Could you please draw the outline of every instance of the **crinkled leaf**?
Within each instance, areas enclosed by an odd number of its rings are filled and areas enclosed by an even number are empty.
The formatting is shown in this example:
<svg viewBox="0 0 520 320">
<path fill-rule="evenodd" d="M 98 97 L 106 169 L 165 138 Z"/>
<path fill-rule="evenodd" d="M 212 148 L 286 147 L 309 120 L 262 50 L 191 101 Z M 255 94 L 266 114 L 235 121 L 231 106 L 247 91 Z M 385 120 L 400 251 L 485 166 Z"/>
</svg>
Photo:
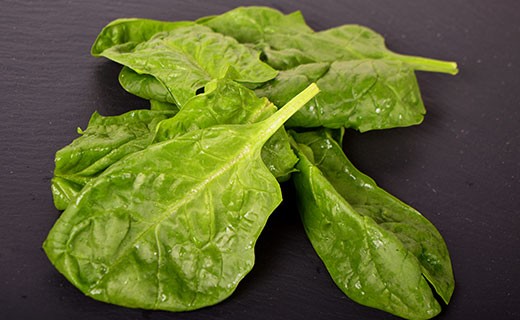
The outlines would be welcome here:
<svg viewBox="0 0 520 320">
<path fill-rule="evenodd" d="M 224 79 L 210 82 L 205 89 L 205 93 L 197 96 L 188 101 L 175 117 L 165 120 L 158 125 L 154 141 L 158 142 L 172 139 L 187 132 L 220 124 L 241 124 L 254 123 L 265 119 L 276 111 L 276 107 L 265 98 L 258 98 L 253 91 L 231 80 Z M 297 159 L 290 146 L 288 138 L 284 128 L 280 128 L 266 143 L 262 150 L 262 159 L 275 177 L 281 181 L 287 180 L 288 176 L 294 169 Z"/>
<path fill-rule="evenodd" d="M 335 283 L 351 299 L 361 304 L 383 310 L 407 319 L 428 319 L 439 313 L 441 309 L 421 271 L 421 267 L 417 259 L 403 244 L 395 234 L 380 226 L 371 217 L 362 215 L 339 194 L 319 169 L 311 161 L 313 151 L 304 145 L 300 145 L 298 153 L 300 160 L 297 166 L 298 172 L 292 175 L 297 192 L 299 208 L 305 230 L 315 250 L 322 260 Z"/>
<path fill-rule="evenodd" d="M 159 122 L 173 116 L 176 112 L 168 111 L 135 110 L 118 116 L 104 117 L 95 112 L 92 116 L 86 130 L 82 131 L 82 136 L 73 141 L 70 145 L 63 148 L 56 153 L 54 174 L 51 187 L 55 205 L 60 210 L 64 210 L 70 202 L 89 180 L 97 176 L 107 168 L 127 155 L 146 148 L 153 140 L 153 136 L 156 127 Z"/>
<path fill-rule="evenodd" d="M 397 54 L 387 49 L 383 37 L 370 29 L 359 25 L 346 25 L 319 32 L 313 32 L 302 19 L 294 19 L 298 14 L 284 15 L 278 11 L 266 9 L 260 13 L 255 13 L 255 9 L 240 8 L 210 19 L 204 19 L 202 23 L 221 33 L 253 46 L 262 51 L 268 64 L 278 70 L 286 70 L 279 73 L 277 78 L 257 92 L 261 95 L 267 97 L 276 104 L 283 104 L 286 100 L 285 95 L 290 96 L 312 82 L 317 82 L 323 92 L 318 96 L 289 122 L 290 126 L 314 127 L 321 126 L 336 128 L 343 126 L 355 128 L 361 131 L 416 125 L 422 121 L 425 111 L 414 74 L 415 70 L 442 72 L 453 74 L 458 73 L 456 63 L 418 57 Z M 248 36 L 236 25 L 243 22 L 251 30 L 252 36 Z"/>
<path fill-rule="evenodd" d="M 97 37 L 91 49 L 92 56 L 102 56 L 104 51 L 108 50 L 117 51 L 127 51 L 133 48 L 138 44 L 147 41 L 157 33 L 193 25 L 195 22 L 187 21 L 178 21 L 172 22 L 147 19 L 127 18 L 114 20 L 104 27 Z"/>
<path fill-rule="evenodd" d="M 267 7 L 252 6 L 250 7 L 240 7 L 216 16 L 199 19 L 197 22 L 209 27 L 215 31 L 232 37 L 243 43 L 248 43 L 255 44 L 262 43 L 269 39 L 269 35 L 281 33 L 285 34 L 292 33 L 309 33 L 313 31 L 305 22 L 301 12 L 297 11 L 290 14 L 286 15 L 277 10 Z"/>
<path fill-rule="evenodd" d="M 166 106 L 172 110 L 172 105 L 175 105 L 175 100 L 167 88 L 153 76 L 148 74 L 139 74 L 124 65 L 119 75 L 119 81 L 121 85 L 126 91 L 144 99 L 156 101 L 161 104 L 161 109 Z M 179 109 L 176 106 L 175 109 Z"/>
<path fill-rule="evenodd" d="M 309 83 L 316 82 L 322 91 L 287 123 L 287 126 L 300 127 L 313 127 L 324 126 L 330 128 L 346 127 L 364 131 L 413 125 L 422 122 L 425 111 L 420 92 L 413 70 L 403 63 L 398 61 L 382 60 L 356 60 L 327 63 L 315 63 L 303 65 L 291 70 L 281 71 L 278 77 L 256 91 L 259 95 L 266 96 L 277 105 L 282 105 L 289 99 L 291 95 L 306 87 Z"/>
<path fill-rule="evenodd" d="M 213 79 L 217 79 L 226 77 L 244 83 L 263 83 L 275 77 L 278 72 L 259 60 L 259 53 L 239 43 L 234 39 L 215 32 L 208 28 L 200 25 L 194 25 L 157 33 L 152 38 L 133 47 L 120 47 L 108 48 L 98 54 L 128 67 L 140 74 L 146 74 L 155 77 L 170 93 L 176 105 L 181 108 L 191 97 L 195 96 L 197 90 Z"/>
<path fill-rule="evenodd" d="M 317 88 L 313 85 L 268 119 L 251 125 L 224 125 L 193 131 L 174 139 L 152 145 L 119 161 L 95 179 L 89 182 L 52 228 L 44 244 L 45 251 L 54 265 L 65 277 L 86 294 L 99 300 L 130 307 L 178 311 L 195 309 L 221 302 L 234 291 L 238 283 L 252 267 L 254 262 L 254 245 L 269 216 L 282 200 L 279 184 L 260 159 L 261 148 L 271 135 L 275 133 L 291 115 L 317 93 Z"/>
<path fill-rule="evenodd" d="M 64 210 L 88 181 L 124 156 L 143 149 L 150 144 L 168 140 L 187 132 L 220 124 L 234 124 L 253 123 L 264 119 L 275 112 L 276 108 L 266 99 L 257 98 L 254 92 L 233 81 L 223 79 L 207 84 L 206 93 L 193 97 L 180 112 L 173 117 L 174 111 L 157 112 L 144 110 L 133 111 L 120 116 L 103 117 L 95 113 L 83 135 L 57 153 L 55 174 L 52 180 L 52 188 L 55 205 L 59 210 Z M 281 128 L 267 142 L 262 150 L 262 158 L 274 176 L 280 181 L 285 181 L 294 169 L 297 159 L 292 150 L 285 130 Z"/>
<path fill-rule="evenodd" d="M 454 290 L 454 279 L 448 250 L 442 237 L 436 228 L 422 215 L 418 211 L 404 203 L 379 187 L 374 180 L 357 170 L 344 154 L 340 145 L 334 140 L 329 132 L 325 130 L 297 134 L 293 134 L 297 142 L 310 147 L 314 158 L 313 163 L 323 174 L 335 189 L 352 207 L 358 214 L 372 218 L 379 226 L 396 235 L 401 241 L 406 249 L 416 257 L 421 265 L 423 274 L 436 290 L 446 303 L 448 303 Z"/>
</svg>

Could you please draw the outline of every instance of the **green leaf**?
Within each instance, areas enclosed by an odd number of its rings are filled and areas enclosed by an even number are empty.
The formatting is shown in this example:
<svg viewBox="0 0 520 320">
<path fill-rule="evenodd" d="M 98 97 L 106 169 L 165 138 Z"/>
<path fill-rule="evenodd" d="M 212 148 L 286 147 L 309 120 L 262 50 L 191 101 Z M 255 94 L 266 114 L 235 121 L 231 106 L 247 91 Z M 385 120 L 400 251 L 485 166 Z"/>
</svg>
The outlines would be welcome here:
<svg viewBox="0 0 520 320">
<path fill-rule="evenodd" d="M 320 127 L 337 128 L 344 127 L 356 129 L 362 132 L 377 129 L 382 129 L 414 125 L 422 122 L 425 111 L 418 85 L 413 70 L 403 63 L 398 61 L 382 60 L 356 60 L 328 63 L 315 63 L 303 65 L 291 70 L 281 71 L 276 79 L 256 91 L 259 96 L 266 96 L 277 105 L 283 105 L 293 93 L 297 92 L 311 83 L 316 82 L 323 91 L 303 108 L 286 125 L 290 127 Z"/>
<path fill-rule="evenodd" d="M 253 43 L 255 44 L 264 42 L 269 39 L 269 35 L 281 33 L 287 34 L 290 33 L 310 33 L 314 31 L 305 23 L 302 13 L 298 11 L 285 15 L 279 11 L 268 7 L 251 6 L 249 7 L 240 7 L 217 16 L 207 17 L 197 20 L 197 23 L 202 24 L 209 27 L 215 31 L 232 37 L 236 39 L 241 43 Z"/>
<path fill-rule="evenodd" d="M 231 80 L 223 79 L 210 82 L 205 88 L 205 93 L 190 99 L 180 111 L 174 117 L 161 122 L 158 126 L 154 141 L 159 142 L 172 139 L 187 132 L 220 124 L 243 124 L 254 123 L 267 118 L 276 111 L 276 107 L 265 98 L 258 98 L 253 91 Z M 275 177 L 281 181 L 287 180 L 290 173 L 294 170 L 294 166 L 298 160 L 291 148 L 284 128 L 280 128 L 266 143 L 262 151 L 262 158 Z"/>
<path fill-rule="evenodd" d="M 276 79 L 257 91 L 259 95 L 267 97 L 276 104 L 283 105 L 292 95 L 313 82 L 317 83 L 323 91 L 288 123 L 289 126 L 308 127 L 324 126 L 330 128 L 348 127 L 363 131 L 415 125 L 421 123 L 425 112 L 414 72 L 418 70 L 454 74 L 458 72 L 456 63 L 398 54 L 387 49 L 383 37 L 370 29 L 359 25 L 346 25 L 319 32 L 313 32 L 305 23 L 299 13 L 285 15 L 273 9 L 264 9 L 257 12 L 256 8 L 240 8 L 210 19 L 203 19 L 201 23 L 220 33 L 233 37 L 240 42 L 253 46 L 262 51 L 266 62 L 274 68 L 281 71 Z M 238 24 L 246 25 L 245 29 L 239 28 Z"/>
<path fill-rule="evenodd" d="M 150 99 L 150 109 L 154 111 L 169 111 L 167 110 L 173 111 L 177 111 L 178 109 L 178 107 L 174 104 L 157 100 L 152 99 L 151 101 Z"/>
<path fill-rule="evenodd" d="M 251 125 L 224 125 L 193 131 L 174 139 L 152 145 L 117 162 L 97 178 L 89 182 L 52 228 L 44 244 L 45 252 L 57 269 L 84 293 L 98 300 L 130 307 L 178 311 L 191 310 L 218 303 L 230 295 L 244 276 L 250 271 L 254 262 L 254 245 L 269 216 L 282 200 L 279 185 L 262 161 L 260 155 L 263 144 L 278 130 L 289 117 L 318 92 L 317 86 L 311 86 L 268 119 Z"/>
<path fill-rule="evenodd" d="M 175 105 L 175 100 L 174 98 L 166 87 L 152 75 L 144 74 L 139 74 L 124 65 L 119 75 L 119 82 L 124 89 L 128 92 L 144 99 L 156 101 L 162 103 L 161 108 L 168 105 L 171 110 L 171 105 Z"/>
<path fill-rule="evenodd" d="M 96 112 L 92 116 L 86 130 L 82 132 L 82 136 L 73 141 L 70 145 L 63 148 L 56 153 L 54 174 L 51 187 L 55 205 L 60 210 L 64 210 L 88 181 L 97 176 L 107 168 L 127 155 L 146 148 L 153 140 L 153 136 L 156 127 L 159 122 L 173 116 L 176 112 L 168 111 L 134 110 L 118 116 L 103 117 Z"/>
<path fill-rule="evenodd" d="M 138 44 L 147 41 L 157 33 L 193 25 L 195 22 L 183 21 L 170 22 L 147 19 L 127 18 L 113 20 L 106 26 L 102 30 L 97 37 L 91 49 L 91 54 L 95 56 L 102 56 L 105 50 L 109 50 L 118 51 L 116 50 L 127 51 L 134 47 Z"/>
<path fill-rule="evenodd" d="M 296 145 L 300 161 L 297 166 L 298 172 L 292 175 L 297 192 L 299 208 L 305 230 L 315 250 L 322 260 L 335 283 L 351 299 L 361 304 L 383 310 L 407 319 L 428 319 L 438 314 L 441 310 L 422 274 L 421 267 L 416 257 L 412 255 L 395 234 L 380 226 L 371 217 L 360 214 L 331 184 L 319 169 L 311 161 L 312 150 L 304 145 Z"/>
<path fill-rule="evenodd" d="M 259 60 L 259 52 L 238 43 L 235 39 L 221 35 L 204 26 L 194 25 L 157 33 L 151 38 L 134 46 L 119 46 L 108 48 L 98 54 L 126 66 L 138 73 L 153 76 L 168 90 L 176 105 L 181 108 L 191 97 L 195 96 L 197 90 L 213 79 L 218 79 L 226 77 L 239 82 L 256 84 L 265 82 L 275 77 L 278 72 Z"/>
<path fill-rule="evenodd" d="M 454 278 L 448 250 L 442 237 L 434 225 L 416 210 L 404 203 L 381 188 L 369 177 L 357 170 L 344 154 L 340 145 L 334 140 L 329 132 L 325 130 L 316 131 L 293 135 L 298 143 L 304 144 L 310 148 L 314 156 L 313 163 L 323 174 L 335 189 L 352 207 L 360 215 L 370 217 L 381 227 L 394 234 L 400 239 L 406 249 L 417 258 L 421 266 L 423 274 L 446 303 L 448 303 L 454 290 Z"/>
<path fill-rule="evenodd" d="M 270 34 L 267 40 L 268 47 L 264 50 L 269 64 L 278 69 L 290 69 L 300 65 L 295 63 L 286 64 L 284 57 L 290 52 L 306 63 L 345 61 L 372 59 L 376 60 L 380 59 L 405 62 L 412 70 L 439 72 L 454 74 L 458 72 L 457 66 L 454 62 L 450 62 L 426 58 L 397 54 L 387 49 L 383 37 L 370 29 L 359 25 L 345 25 L 319 32 L 312 33 L 304 32 L 296 35 L 290 32 L 286 33 L 281 32 Z"/>
</svg>

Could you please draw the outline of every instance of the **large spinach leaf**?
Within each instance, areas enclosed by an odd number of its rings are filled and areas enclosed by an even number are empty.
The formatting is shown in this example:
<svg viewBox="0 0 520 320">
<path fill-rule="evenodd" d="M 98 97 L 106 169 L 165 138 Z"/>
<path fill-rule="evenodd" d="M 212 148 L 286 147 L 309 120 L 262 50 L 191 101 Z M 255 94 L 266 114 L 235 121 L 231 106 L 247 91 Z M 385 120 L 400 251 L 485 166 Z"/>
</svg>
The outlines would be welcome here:
<svg viewBox="0 0 520 320">
<path fill-rule="evenodd" d="M 441 309 L 422 273 L 421 267 L 417 259 L 394 233 L 382 227 L 369 216 L 360 214 L 334 187 L 313 162 L 313 152 L 308 146 L 295 144 L 300 160 L 297 166 L 298 171 L 293 177 L 298 197 L 298 204 L 305 230 L 314 248 L 324 263 L 333 280 L 342 291 L 353 300 L 361 304 L 380 309 L 408 319 L 428 319 L 439 313 Z"/>
<path fill-rule="evenodd" d="M 358 171 L 345 155 L 341 147 L 333 138 L 330 132 L 326 130 L 293 134 L 296 141 L 307 146 L 312 150 L 313 158 L 313 163 L 323 174 L 340 195 L 347 201 L 358 214 L 372 218 L 379 226 L 395 234 L 401 241 L 407 250 L 415 255 L 421 265 L 423 274 L 446 303 L 448 303 L 454 290 L 454 280 L 451 263 L 447 247 L 442 237 L 435 227 L 422 215 L 418 211 L 404 203 L 381 188 L 369 177 Z"/>
<path fill-rule="evenodd" d="M 323 91 L 294 116 L 286 125 L 292 127 L 315 127 L 324 126 L 330 128 L 346 127 L 356 129 L 362 132 L 375 129 L 381 129 L 420 124 L 426 111 L 423 104 L 419 88 L 413 70 L 400 61 L 372 60 L 355 60 L 329 63 L 313 63 L 302 65 L 290 70 L 281 71 L 276 79 L 257 90 L 258 95 L 267 97 L 277 105 L 283 105 L 291 94 L 297 92 L 311 83 L 316 82 Z"/>
<path fill-rule="evenodd" d="M 156 78 L 170 93 L 172 101 L 181 108 L 191 97 L 195 96 L 197 90 L 213 79 L 217 79 L 226 77 L 244 83 L 256 84 L 265 82 L 275 77 L 278 72 L 259 60 L 259 52 L 239 43 L 234 39 L 215 32 L 208 28 L 200 25 L 193 25 L 157 33 L 147 41 L 132 46 L 116 46 L 107 48 L 96 54 L 110 59 L 128 67 L 140 74 L 150 75 Z M 98 47 L 96 42 L 93 47 Z"/>
<path fill-rule="evenodd" d="M 177 113 L 173 111 L 156 111 L 142 110 L 132 111 L 119 116 L 103 117 L 96 113 L 92 117 L 86 130 L 82 132 L 82 136 L 57 152 L 55 162 L 56 166 L 51 186 L 55 205 L 59 210 L 64 210 L 88 181 L 97 176 L 107 168 L 128 154 L 144 149 L 151 144 L 171 139 L 190 131 L 221 124 L 232 124 L 253 123 L 265 119 L 276 111 L 276 107 L 265 98 L 260 99 L 249 89 L 231 80 L 222 79 L 212 81 L 206 85 L 205 93 L 194 97 L 187 102 L 184 108 Z M 274 176 L 280 181 L 287 180 L 297 161 L 284 128 L 280 128 L 267 142 L 262 149 L 262 158 Z"/>
<path fill-rule="evenodd" d="M 214 304 L 228 297 L 254 264 L 254 245 L 269 216 L 282 200 L 279 185 L 261 160 L 261 147 L 283 124 L 289 117 L 318 92 L 317 86 L 312 85 L 269 118 L 251 125 L 225 125 L 196 130 L 170 140 L 152 145 L 121 160 L 86 185 L 77 198 L 62 215 L 51 230 L 44 244 L 45 251 L 57 269 L 84 293 L 96 299 L 124 306 L 178 311 L 195 309 Z"/>
<path fill-rule="evenodd" d="M 268 9 L 270 20 L 263 18 L 264 14 L 256 14 L 256 8 L 240 8 L 211 19 L 205 19 L 200 22 L 218 32 L 236 38 L 241 42 L 252 45 L 263 52 L 266 62 L 276 69 L 283 70 L 278 77 L 257 92 L 278 104 L 283 105 L 291 95 L 313 82 L 317 82 L 323 92 L 297 114 L 287 125 L 291 126 L 312 127 L 323 126 L 331 128 L 350 127 L 362 131 L 414 125 L 422 121 L 425 110 L 413 71 L 417 70 L 457 74 L 456 63 L 394 53 L 386 48 L 383 37 L 372 30 L 358 25 L 346 25 L 319 32 L 313 32 L 310 28 L 306 28 L 303 19 L 294 19 L 295 14 L 285 15 Z M 246 36 L 236 24 L 243 22 L 250 29 L 257 29 L 251 36 Z M 263 22 L 268 21 L 271 25 Z"/>
<path fill-rule="evenodd" d="M 175 111 L 162 111 L 136 110 L 117 116 L 103 117 L 96 112 L 92 116 L 86 130 L 79 132 L 83 135 L 56 153 L 54 175 L 51 186 L 55 207 L 63 211 L 88 181 L 97 176 L 111 165 L 127 155 L 146 148 L 153 140 L 155 129 L 159 122 L 173 116 Z"/>
</svg>

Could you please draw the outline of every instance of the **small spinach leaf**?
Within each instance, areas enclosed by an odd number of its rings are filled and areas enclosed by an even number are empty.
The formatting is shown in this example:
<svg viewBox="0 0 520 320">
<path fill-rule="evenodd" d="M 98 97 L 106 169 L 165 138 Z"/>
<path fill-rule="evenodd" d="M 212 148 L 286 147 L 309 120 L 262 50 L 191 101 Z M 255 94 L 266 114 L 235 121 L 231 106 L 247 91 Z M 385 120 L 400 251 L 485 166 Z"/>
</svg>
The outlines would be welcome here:
<svg viewBox="0 0 520 320">
<path fill-rule="evenodd" d="M 241 279 L 250 271 L 254 262 L 254 245 L 269 216 L 282 200 L 279 185 L 262 161 L 260 155 L 263 144 L 278 130 L 289 117 L 318 92 L 317 86 L 312 85 L 267 119 L 251 125 L 222 125 L 194 131 L 161 143 L 154 144 L 119 161 L 95 179 L 90 181 L 62 215 L 51 230 L 44 244 L 45 251 L 55 266 L 65 277 L 86 294 L 96 299 L 124 306 L 177 311 L 192 310 L 220 302 L 233 292 Z"/>
</svg>

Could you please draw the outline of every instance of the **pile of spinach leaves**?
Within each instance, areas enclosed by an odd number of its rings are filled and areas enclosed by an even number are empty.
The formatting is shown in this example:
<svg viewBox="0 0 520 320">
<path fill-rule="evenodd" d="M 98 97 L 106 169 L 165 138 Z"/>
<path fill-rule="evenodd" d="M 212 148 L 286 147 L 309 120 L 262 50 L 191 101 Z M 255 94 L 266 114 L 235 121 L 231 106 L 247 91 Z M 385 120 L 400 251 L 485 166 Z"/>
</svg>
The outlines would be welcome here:
<svg viewBox="0 0 520 320">
<path fill-rule="evenodd" d="M 312 31 L 299 12 L 286 15 L 267 7 L 241 7 L 223 14 L 192 21 L 168 22 L 143 19 L 121 19 L 111 22 L 100 33 L 92 48 L 92 55 L 105 57 L 123 65 L 118 81 L 127 91 L 150 101 L 150 109 L 104 117 L 95 112 L 81 136 L 56 153 L 52 191 L 56 208 L 64 211 L 48 235 L 43 248 L 53 264 L 72 284 L 94 299 L 129 307 L 182 311 L 213 305 L 228 297 L 254 265 L 254 245 L 270 215 L 282 201 L 280 182 L 293 181 L 303 224 L 310 241 L 338 287 L 354 301 L 409 319 L 428 319 L 442 310 L 432 291 L 448 304 L 455 285 L 448 251 L 440 233 L 423 215 L 377 186 L 375 182 L 355 168 L 342 151 L 344 127 L 364 131 L 416 125 L 422 121 L 425 111 L 415 76 L 415 70 L 457 74 L 456 63 L 398 54 L 388 51 L 380 34 L 359 25 L 346 25 L 319 32 Z"/>
</svg>

